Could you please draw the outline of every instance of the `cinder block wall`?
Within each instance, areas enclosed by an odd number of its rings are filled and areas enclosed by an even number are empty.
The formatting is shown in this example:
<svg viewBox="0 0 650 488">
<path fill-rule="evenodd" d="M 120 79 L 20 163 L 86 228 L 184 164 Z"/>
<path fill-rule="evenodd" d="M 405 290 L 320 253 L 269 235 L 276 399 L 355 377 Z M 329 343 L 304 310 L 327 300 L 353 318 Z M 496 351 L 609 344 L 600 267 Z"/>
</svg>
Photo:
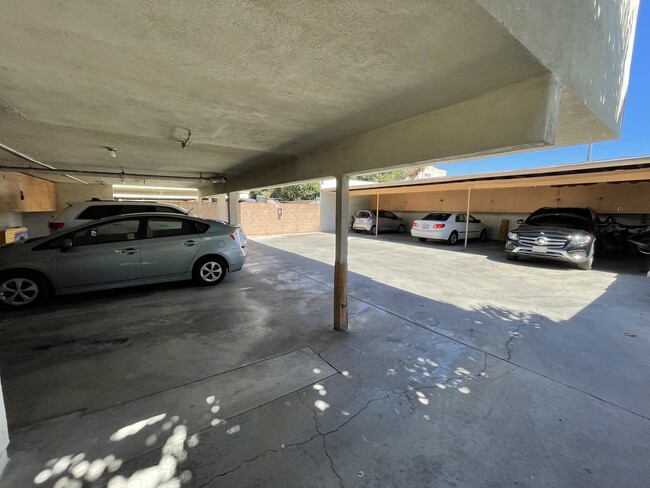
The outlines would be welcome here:
<svg viewBox="0 0 650 488">
<path fill-rule="evenodd" d="M 320 228 L 320 205 L 316 203 L 296 202 L 272 203 L 256 203 L 240 202 L 239 207 L 240 222 L 246 233 L 251 236 L 258 235 L 283 234 L 318 232 Z M 282 214 L 280 218 L 278 212 L 281 208 Z"/>
<path fill-rule="evenodd" d="M 203 202 L 202 201 L 200 205 L 199 202 L 177 201 L 171 201 L 170 203 L 175 204 L 189 211 L 195 215 L 199 216 L 205 219 L 220 220 L 219 206 L 217 202 Z"/>
</svg>

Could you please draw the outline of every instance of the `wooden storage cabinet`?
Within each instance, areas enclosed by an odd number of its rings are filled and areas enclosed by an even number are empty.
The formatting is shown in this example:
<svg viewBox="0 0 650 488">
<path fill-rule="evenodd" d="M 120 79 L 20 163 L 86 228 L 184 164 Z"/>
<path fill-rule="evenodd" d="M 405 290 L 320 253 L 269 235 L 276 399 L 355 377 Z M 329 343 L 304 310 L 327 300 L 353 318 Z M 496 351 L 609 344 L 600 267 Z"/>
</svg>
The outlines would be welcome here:
<svg viewBox="0 0 650 488">
<path fill-rule="evenodd" d="M 0 173 L 0 212 L 39 212 L 56 211 L 55 185 L 51 182 L 37 178 L 17 173 Z"/>
</svg>

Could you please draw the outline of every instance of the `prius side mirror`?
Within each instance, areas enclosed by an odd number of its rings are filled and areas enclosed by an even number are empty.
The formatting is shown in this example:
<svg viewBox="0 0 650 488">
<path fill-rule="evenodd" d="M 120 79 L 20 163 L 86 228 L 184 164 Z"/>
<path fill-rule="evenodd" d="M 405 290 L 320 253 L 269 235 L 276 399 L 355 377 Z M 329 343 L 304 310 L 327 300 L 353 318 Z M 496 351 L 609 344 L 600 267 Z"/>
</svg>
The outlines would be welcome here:
<svg viewBox="0 0 650 488">
<path fill-rule="evenodd" d="M 65 252 L 69 251 L 73 246 L 72 241 L 69 237 L 62 242 L 60 249 L 60 252 Z"/>
</svg>

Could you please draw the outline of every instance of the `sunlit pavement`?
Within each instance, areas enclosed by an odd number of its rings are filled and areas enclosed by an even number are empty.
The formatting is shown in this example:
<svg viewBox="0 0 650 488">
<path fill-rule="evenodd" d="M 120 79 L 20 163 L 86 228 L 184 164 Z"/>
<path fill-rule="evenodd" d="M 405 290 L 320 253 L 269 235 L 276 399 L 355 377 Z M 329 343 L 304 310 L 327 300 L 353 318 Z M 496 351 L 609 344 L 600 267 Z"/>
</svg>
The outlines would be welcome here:
<svg viewBox="0 0 650 488">
<path fill-rule="evenodd" d="M 459 486 L 607 486 L 646 487 L 650 478 L 650 339 L 650 281 L 632 264 L 604 261 L 589 273 L 550 262 L 505 262 L 499 244 L 471 243 L 469 248 L 415 242 L 406 236 L 350 236 L 350 331 L 344 334 L 331 331 L 333 236 L 325 234 L 262 237 L 249 242 L 247 266 L 213 289 L 177 284 L 60 298 L 51 306 L 33 313 L 5 314 L 0 321 L 2 380 L 11 432 L 10 461 L 0 487 L 38 486 L 64 488 L 107 486 L 111 488 L 274 486 Z"/>
</svg>

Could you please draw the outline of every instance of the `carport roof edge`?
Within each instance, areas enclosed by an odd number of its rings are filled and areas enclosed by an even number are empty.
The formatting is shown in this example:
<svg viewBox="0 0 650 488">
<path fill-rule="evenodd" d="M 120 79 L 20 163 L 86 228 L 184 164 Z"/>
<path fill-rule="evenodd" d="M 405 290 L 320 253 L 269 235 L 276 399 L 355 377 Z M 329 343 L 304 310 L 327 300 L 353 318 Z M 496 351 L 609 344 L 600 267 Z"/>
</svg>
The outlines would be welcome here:
<svg viewBox="0 0 650 488">
<path fill-rule="evenodd" d="M 412 191 L 418 192 L 427 191 L 438 185 L 449 185 L 460 186 L 465 189 L 478 187 L 485 188 L 496 187 L 500 188 L 522 186 L 586 184 L 598 182 L 617 181 L 638 181 L 650 179 L 650 156 L 564 165 L 521 170 L 423 179 L 380 183 L 350 189 L 350 194 L 359 195 L 381 193 L 391 193 L 387 190 L 401 189 L 397 193 Z M 324 191 L 335 191 L 335 188 L 323 188 Z M 521 180 L 526 180 L 527 184 L 523 185 Z"/>
</svg>

